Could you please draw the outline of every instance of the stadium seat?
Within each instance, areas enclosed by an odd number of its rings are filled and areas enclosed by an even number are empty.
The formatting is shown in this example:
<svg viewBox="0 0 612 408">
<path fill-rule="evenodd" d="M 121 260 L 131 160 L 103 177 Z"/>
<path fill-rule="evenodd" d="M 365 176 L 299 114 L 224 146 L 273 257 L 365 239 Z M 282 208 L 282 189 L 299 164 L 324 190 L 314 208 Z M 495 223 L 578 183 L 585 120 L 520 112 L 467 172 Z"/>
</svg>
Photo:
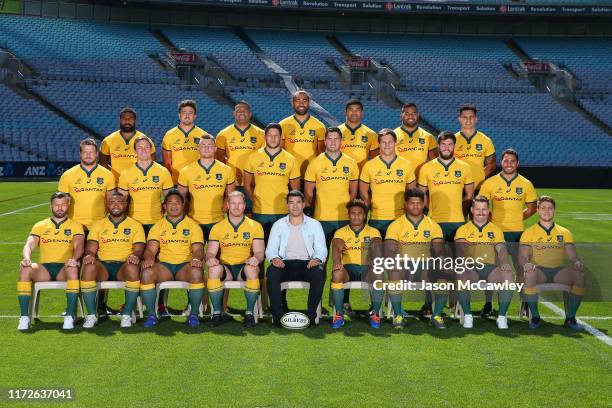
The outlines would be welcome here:
<svg viewBox="0 0 612 408">
<path fill-rule="evenodd" d="M 310 283 L 303 281 L 287 281 L 281 283 L 281 290 L 294 289 L 310 289 Z M 315 324 L 319 324 L 322 314 L 322 307 L 321 302 L 319 302 L 316 313 Z"/>
<path fill-rule="evenodd" d="M 255 305 L 254 316 L 255 322 L 258 323 L 259 319 L 263 317 L 263 309 L 261 292 L 260 291 L 257 301 Z M 223 284 L 223 288 L 228 290 L 231 289 L 244 289 L 247 283 L 243 281 L 224 281 Z M 214 308 L 211 302 L 211 308 L 210 312 L 211 318 L 214 313 Z"/>
<path fill-rule="evenodd" d="M 536 289 L 539 295 L 542 292 L 563 292 L 564 310 L 567 313 L 568 303 L 568 298 L 571 287 L 568 285 L 556 283 L 545 283 L 536 285 Z M 527 317 L 530 322 L 532 317 L 531 310 L 523 305 L 523 304 L 527 302 L 521 302 L 521 305 L 519 314 L 519 318 Z"/>
<path fill-rule="evenodd" d="M 39 316 L 40 291 L 45 290 L 66 290 L 66 281 L 50 281 L 48 282 L 35 282 L 33 286 L 33 296 L 30 305 L 30 319 L 31 321 Z M 84 317 L 84 312 L 82 300 L 79 295 L 77 302 L 79 314 Z"/>
<path fill-rule="evenodd" d="M 112 289 L 125 290 L 125 282 L 121 281 L 103 281 L 97 283 L 98 289 L 96 293 L 98 295 L 100 290 L 108 289 Z M 140 294 L 137 299 L 137 307 L 139 316 L 142 320 L 143 316 L 143 306 L 141 296 L 140 298 Z M 98 300 L 96 295 L 96 305 Z"/>
<path fill-rule="evenodd" d="M 158 317 L 158 311 L 157 309 L 159 302 L 160 291 L 163 289 L 183 289 L 187 291 L 189 290 L 190 283 L 182 281 L 165 281 L 156 285 L 157 296 L 156 301 L 156 308 L 155 313 Z M 200 304 L 199 317 L 204 317 L 204 308 L 203 304 Z"/>
</svg>

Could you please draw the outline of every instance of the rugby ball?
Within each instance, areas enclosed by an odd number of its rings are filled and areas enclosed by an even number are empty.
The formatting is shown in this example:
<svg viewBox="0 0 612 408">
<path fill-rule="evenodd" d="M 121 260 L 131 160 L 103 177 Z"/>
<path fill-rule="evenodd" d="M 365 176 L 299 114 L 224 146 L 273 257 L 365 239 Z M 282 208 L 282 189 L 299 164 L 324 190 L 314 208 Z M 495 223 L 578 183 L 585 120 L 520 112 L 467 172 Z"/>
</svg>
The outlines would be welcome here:
<svg viewBox="0 0 612 408">
<path fill-rule="evenodd" d="M 310 320 L 308 316 L 302 313 L 298 312 L 290 312 L 283 315 L 280 320 L 282 327 L 293 330 L 298 330 L 307 328 L 310 324 Z"/>
</svg>

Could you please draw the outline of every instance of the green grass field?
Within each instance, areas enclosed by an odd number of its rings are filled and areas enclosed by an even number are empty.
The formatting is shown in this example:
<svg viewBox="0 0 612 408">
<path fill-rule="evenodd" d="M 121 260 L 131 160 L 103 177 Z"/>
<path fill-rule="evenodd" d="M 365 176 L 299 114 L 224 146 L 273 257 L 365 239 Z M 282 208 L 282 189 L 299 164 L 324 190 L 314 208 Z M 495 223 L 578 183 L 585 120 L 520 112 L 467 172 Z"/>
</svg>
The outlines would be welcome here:
<svg viewBox="0 0 612 408">
<path fill-rule="evenodd" d="M 187 328 L 180 317 L 164 321 L 154 330 L 145 331 L 140 322 L 133 328 L 121 331 L 117 319 L 107 320 L 89 332 L 78 328 L 69 333 L 62 332 L 59 314 L 65 305 L 64 293 L 45 293 L 41 302 L 41 318 L 28 333 L 17 332 L 18 311 L 15 284 L 22 245 L 31 227 L 35 222 L 48 216 L 47 201 L 56 183 L 0 183 L 0 291 L 5 295 L 0 298 L 0 388 L 71 387 L 76 391 L 76 404 L 80 406 L 243 406 L 247 407 L 408 406 L 588 406 L 599 407 L 612 405 L 612 348 L 587 332 L 576 333 L 562 327 L 562 319 L 544 306 L 540 309 L 546 324 L 535 333 L 528 330 L 525 321 L 519 321 L 516 295 L 510 311 L 510 330 L 498 331 L 493 320 L 476 319 L 474 330 L 466 331 L 455 321 L 448 321 L 449 330 L 437 331 L 424 322 L 411 318 L 403 332 L 395 332 L 387 322 L 379 331 L 370 330 L 366 319 L 353 319 L 342 330 L 332 331 L 327 320 L 319 327 L 296 332 L 272 328 L 267 318 L 254 330 L 247 331 L 237 322 L 229 322 L 214 330 L 203 327 L 197 330 Z M 552 195 L 558 200 L 557 222 L 569 228 L 578 242 L 612 242 L 612 190 L 542 190 L 538 193 Z M 592 317 L 584 321 L 607 335 L 612 330 L 612 311 L 612 302 L 587 302 L 578 315 Z M 288 304 L 304 308 L 305 293 L 291 293 Z M 181 308 L 186 296 L 180 292 L 171 294 L 170 305 Z M 238 308 L 244 305 L 242 293 L 231 294 L 230 304 Z M 355 292 L 352 301 L 359 308 L 365 308 L 368 302 Z M 415 310 L 423 300 L 413 295 L 407 309 Z M 110 303 L 115 306 L 122 302 L 122 294 L 112 293 Z M 0 399 L 0 406 L 16 406 L 20 404 L 7 402 Z"/>
</svg>

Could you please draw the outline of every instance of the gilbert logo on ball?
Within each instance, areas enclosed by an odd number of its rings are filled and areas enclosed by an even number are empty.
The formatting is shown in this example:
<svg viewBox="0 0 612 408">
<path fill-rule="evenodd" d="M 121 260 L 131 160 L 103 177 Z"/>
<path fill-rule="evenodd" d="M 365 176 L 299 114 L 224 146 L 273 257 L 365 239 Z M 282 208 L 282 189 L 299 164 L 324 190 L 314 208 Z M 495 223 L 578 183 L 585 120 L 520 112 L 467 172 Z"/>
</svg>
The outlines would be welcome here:
<svg viewBox="0 0 612 408">
<path fill-rule="evenodd" d="M 281 325 L 286 329 L 297 330 L 303 329 L 308 327 L 310 323 L 310 319 L 305 314 L 298 312 L 289 312 L 282 316 L 280 320 Z"/>
</svg>

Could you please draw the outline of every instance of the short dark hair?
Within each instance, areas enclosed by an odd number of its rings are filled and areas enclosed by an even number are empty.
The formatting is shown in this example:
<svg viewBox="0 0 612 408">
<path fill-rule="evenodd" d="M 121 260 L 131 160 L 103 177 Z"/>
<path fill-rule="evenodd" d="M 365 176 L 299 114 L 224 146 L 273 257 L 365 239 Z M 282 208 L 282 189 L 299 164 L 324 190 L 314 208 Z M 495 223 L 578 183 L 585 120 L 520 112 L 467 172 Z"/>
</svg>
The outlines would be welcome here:
<svg viewBox="0 0 612 408">
<path fill-rule="evenodd" d="M 70 199 L 70 195 L 66 193 L 57 191 L 59 192 L 55 192 L 51 195 L 50 202 L 53 202 L 53 200 L 58 199 L 62 199 L 66 198 Z"/>
<path fill-rule="evenodd" d="M 197 105 L 195 100 L 183 100 L 179 102 L 178 107 L 178 112 L 180 113 L 182 108 L 186 107 L 190 107 L 193 108 L 194 112 L 197 112 Z"/>
<path fill-rule="evenodd" d="M 349 212 L 351 208 L 356 207 L 362 208 L 365 214 L 367 215 L 369 210 L 368 206 L 366 204 L 363 200 L 357 198 L 352 200 L 347 203 L 346 207 Z"/>
<path fill-rule="evenodd" d="M 279 131 L 282 136 L 282 128 L 280 124 L 273 122 L 274 123 L 270 123 L 265 127 L 264 132 L 264 134 L 267 135 L 269 130 L 271 129 L 275 129 Z"/>
<path fill-rule="evenodd" d="M 125 107 L 120 111 L 119 116 L 120 117 L 125 114 L 128 113 L 132 114 L 136 119 L 137 115 L 136 112 L 133 108 L 129 107 Z"/>
<path fill-rule="evenodd" d="M 98 145 L 94 138 L 86 138 L 79 143 L 79 151 L 82 151 L 82 147 L 87 145 L 88 146 L 94 146 L 97 153 L 98 151 Z"/>
<path fill-rule="evenodd" d="M 456 138 L 455 134 L 451 131 L 443 131 L 438 134 L 437 141 L 438 145 L 442 141 L 450 139 L 453 140 L 453 143 L 456 144 Z"/>
<path fill-rule="evenodd" d="M 240 105 L 245 105 L 251 112 L 251 107 L 249 103 L 247 101 L 243 100 L 241 100 L 234 105 L 234 109 L 235 109 Z"/>
<path fill-rule="evenodd" d="M 303 89 L 300 89 L 296 91 L 292 94 L 292 101 L 297 98 L 298 95 L 303 94 L 307 96 L 307 97 L 309 101 L 311 99 L 311 95 L 307 91 Z"/>
<path fill-rule="evenodd" d="M 396 143 L 397 141 L 397 136 L 395 132 L 392 129 L 388 128 L 382 128 L 378 133 L 378 139 L 379 143 L 382 136 L 387 135 L 391 135 Z"/>
<path fill-rule="evenodd" d="M 486 197 L 482 195 L 475 196 L 472 200 L 471 206 L 474 207 L 476 203 L 486 203 L 488 208 L 489 202 L 489 201 Z"/>
<path fill-rule="evenodd" d="M 519 161 L 519 156 L 518 152 L 514 149 L 510 148 L 508 148 L 504 150 L 501 155 L 501 159 L 503 160 L 504 156 L 507 155 L 512 155 L 517 159 L 515 160 Z"/>
<path fill-rule="evenodd" d="M 134 141 L 134 148 L 135 148 L 137 143 L 143 140 L 147 141 L 150 145 L 151 148 L 153 148 L 153 143 L 149 137 L 142 135 L 139 136 L 137 136 Z"/>
<path fill-rule="evenodd" d="M 353 105 L 358 105 L 363 112 L 363 103 L 358 99 L 351 99 L 345 103 L 345 111 L 348 110 L 349 107 Z"/>
<path fill-rule="evenodd" d="M 545 195 L 538 197 L 537 205 L 538 209 L 540 207 L 541 203 L 546 202 L 550 202 L 553 206 L 553 208 L 556 208 L 556 202 L 554 198 L 550 196 Z"/>
<path fill-rule="evenodd" d="M 334 133 L 334 132 L 339 134 L 341 139 L 343 138 L 343 135 L 340 129 L 340 128 L 334 126 L 326 128 L 325 139 L 327 139 L 327 137 L 330 133 Z"/>
<path fill-rule="evenodd" d="M 459 108 L 459 115 L 461 115 L 463 111 L 473 111 L 474 115 L 477 115 L 477 109 L 475 105 L 470 103 L 465 103 L 467 104 L 462 104 Z"/>
<path fill-rule="evenodd" d="M 421 189 L 417 188 L 412 188 L 410 189 L 405 191 L 404 194 L 404 201 L 408 201 L 411 198 L 419 198 L 423 200 L 424 202 L 425 198 L 425 194 Z"/>
<path fill-rule="evenodd" d="M 185 203 L 185 199 L 184 197 L 178 189 L 174 188 L 172 188 L 165 195 L 163 203 L 166 204 L 168 200 L 171 196 L 178 196 L 183 204 Z"/>
<path fill-rule="evenodd" d="M 120 197 L 127 201 L 127 199 L 126 195 L 123 194 L 115 189 L 116 190 L 112 190 L 112 191 L 109 198 L 118 197 Z"/>
<path fill-rule="evenodd" d="M 290 197 L 301 197 L 299 198 L 303 201 L 305 201 L 305 197 L 303 193 L 301 191 L 297 190 L 292 190 L 287 194 L 286 199 L 286 201 L 289 202 Z"/>
<path fill-rule="evenodd" d="M 416 104 L 412 102 L 406 102 L 408 103 L 404 103 L 402 107 L 402 111 L 410 107 L 412 107 L 416 109 L 418 112 L 418 108 Z"/>
</svg>

